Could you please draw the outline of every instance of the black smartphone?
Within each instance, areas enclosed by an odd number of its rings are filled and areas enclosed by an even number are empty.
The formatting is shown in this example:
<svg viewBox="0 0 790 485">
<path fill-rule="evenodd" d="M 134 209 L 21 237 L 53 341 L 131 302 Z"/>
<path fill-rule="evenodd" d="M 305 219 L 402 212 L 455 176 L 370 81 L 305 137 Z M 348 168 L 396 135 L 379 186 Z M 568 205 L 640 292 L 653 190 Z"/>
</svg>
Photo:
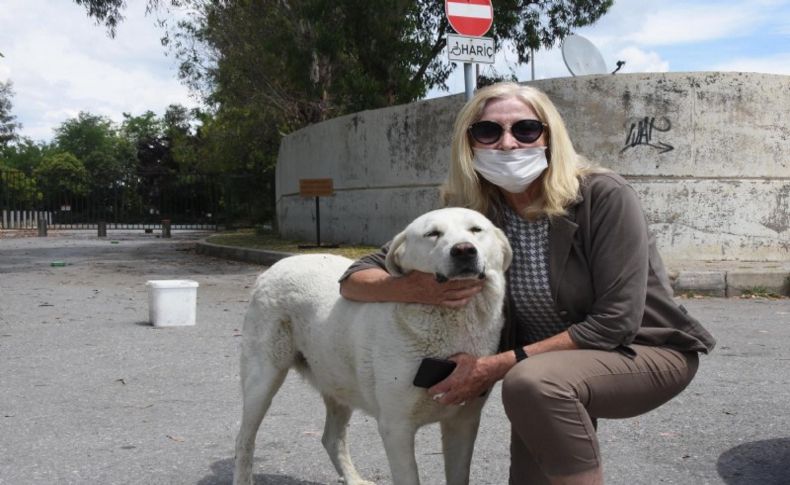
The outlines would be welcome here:
<svg viewBox="0 0 790 485">
<path fill-rule="evenodd" d="M 429 388 L 435 384 L 443 380 L 450 375 L 456 366 L 455 362 L 448 360 L 428 357 L 423 359 L 412 383 L 418 387 Z"/>
</svg>

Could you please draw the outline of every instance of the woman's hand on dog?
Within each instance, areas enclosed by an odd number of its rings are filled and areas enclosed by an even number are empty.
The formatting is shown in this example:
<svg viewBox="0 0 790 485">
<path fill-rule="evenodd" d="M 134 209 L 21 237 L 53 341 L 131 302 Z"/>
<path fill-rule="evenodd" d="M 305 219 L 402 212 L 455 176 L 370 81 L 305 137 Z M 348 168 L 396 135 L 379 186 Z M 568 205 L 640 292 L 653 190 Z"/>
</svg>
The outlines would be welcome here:
<svg viewBox="0 0 790 485">
<path fill-rule="evenodd" d="M 459 308 L 465 306 L 476 295 L 482 290 L 485 280 L 481 279 L 457 279 L 440 283 L 433 274 L 416 271 L 412 271 L 403 276 L 393 276 L 380 268 L 370 268 L 352 274 L 340 284 L 340 294 L 349 300 L 374 302 L 383 301 L 393 301 L 409 303 L 418 303 L 443 306 L 451 308 Z"/>
<path fill-rule="evenodd" d="M 442 381 L 428 389 L 429 395 L 442 404 L 451 405 L 460 405 L 479 397 L 493 387 L 497 380 L 501 379 L 512 365 L 508 365 L 500 358 L 501 354 L 481 357 L 475 357 L 464 352 L 450 357 L 457 365 L 452 374 Z"/>
<path fill-rule="evenodd" d="M 426 304 L 439 305 L 451 308 L 459 308 L 465 306 L 476 295 L 482 290 L 485 280 L 477 279 L 461 279 L 438 282 L 433 274 L 416 271 L 412 271 L 401 278 L 411 295 L 413 302 Z"/>
</svg>

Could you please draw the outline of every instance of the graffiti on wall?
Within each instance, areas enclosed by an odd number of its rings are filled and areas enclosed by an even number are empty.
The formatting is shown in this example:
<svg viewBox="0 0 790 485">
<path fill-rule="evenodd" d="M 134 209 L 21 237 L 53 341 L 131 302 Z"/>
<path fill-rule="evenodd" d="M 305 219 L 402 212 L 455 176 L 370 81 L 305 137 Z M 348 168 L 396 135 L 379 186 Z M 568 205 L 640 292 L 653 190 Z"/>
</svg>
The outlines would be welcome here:
<svg viewBox="0 0 790 485">
<path fill-rule="evenodd" d="M 665 133 L 671 130 L 671 121 L 665 117 L 658 118 L 644 116 L 631 124 L 626 137 L 625 144 L 620 153 L 622 153 L 629 149 L 639 146 L 645 146 L 659 150 L 659 154 L 671 151 L 675 148 L 668 143 L 654 139 L 655 133 Z"/>
</svg>

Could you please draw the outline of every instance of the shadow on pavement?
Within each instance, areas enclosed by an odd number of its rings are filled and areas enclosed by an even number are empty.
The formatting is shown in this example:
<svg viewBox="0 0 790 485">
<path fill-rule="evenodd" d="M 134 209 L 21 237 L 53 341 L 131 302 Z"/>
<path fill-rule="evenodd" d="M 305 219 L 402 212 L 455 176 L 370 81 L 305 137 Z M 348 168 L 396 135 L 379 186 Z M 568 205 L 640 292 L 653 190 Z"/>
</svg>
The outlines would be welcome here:
<svg viewBox="0 0 790 485">
<path fill-rule="evenodd" d="M 233 475 L 234 459 L 225 459 L 215 462 L 211 465 L 212 475 L 207 476 L 199 481 L 196 485 L 226 485 L 232 483 Z M 301 480 L 282 475 L 262 474 L 256 474 L 254 477 L 254 485 L 324 485 L 320 483 Z"/>
<path fill-rule="evenodd" d="M 751 485 L 755 484 L 768 485 L 785 485 L 790 483 L 790 472 L 788 468 L 790 464 L 790 438 L 779 438 L 770 440 L 756 441 L 742 444 L 728 450 L 720 455 L 717 464 L 717 472 L 724 482 L 729 485 Z"/>
</svg>

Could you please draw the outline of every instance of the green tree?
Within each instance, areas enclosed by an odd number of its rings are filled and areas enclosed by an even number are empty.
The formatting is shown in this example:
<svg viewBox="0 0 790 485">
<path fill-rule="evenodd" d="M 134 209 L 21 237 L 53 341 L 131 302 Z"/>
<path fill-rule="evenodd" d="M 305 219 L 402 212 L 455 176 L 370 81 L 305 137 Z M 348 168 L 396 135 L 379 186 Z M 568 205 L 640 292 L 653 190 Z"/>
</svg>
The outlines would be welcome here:
<svg viewBox="0 0 790 485">
<path fill-rule="evenodd" d="M 72 202 L 74 198 L 87 195 L 89 191 L 88 179 L 89 175 L 82 162 L 73 154 L 66 152 L 60 152 L 44 158 L 41 164 L 35 169 L 33 174 L 37 181 L 40 188 L 48 199 L 66 203 Z"/>
<path fill-rule="evenodd" d="M 444 11 L 444 0 L 304 0 L 289 2 L 278 0 L 147 0 L 146 7 L 148 11 L 176 6 L 189 8 L 193 14 L 163 39 L 175 52 L 181 63 L 181 76 L 192 88 L 202 93 L 209 104 L 226 103 L 265 106 L 276 111 L 288 130 L 340 114 L 406 102 L 422 97 L 432 87 L 443 87 L 453 67 L 442 55 L 447 33 L 451 32 Z M 577 28 L 593 23 L 611 7 L 613 0 L 551 0 L 536 2 L 517 0 L 496 0 L 495 21 L 489 34 L 499 43 L 508 40 L 514 44 L 520 63 L 528 60 L 530 49 L 552 46 Z M 105 25 L 111 33 L 121 20 L 125 2 L 121 0 L 75 0 L 89 15 Z"/>
<path fill-rule="evenodd" d="M 82 163 L 88 174 L 89 185 L 92 190 L 103 191 L 124 179 L 128 174 L 133 173 L 137 163 L 135 151 L 130 145 L 119 133 L 113 122 L 108 118 L 84 112 L 80 112 L 78 116 L 62 123 L 55 131 L 54 143 L 57 151 L 71 153 Z"/>
<path fill-rule="evenodd" d="M 179 104 L 172 104 L 168 106 L 163 117 L 164 126 L 168 136 L 173 136 L 177 134 L 183 135 L 187 135 L 190 133 L 193 116 L 189 109 Z"/>
<path fill-rule="evenodd" d="M 11 99 L 13 95 L 12 82 L 0 82 L 0 205 L 17 209 L 33 209 L 35 204 L 41 200 L 41 195 L 37 188 L 36 182 L 31 176 L 33 170 L 41 161 L 46 146 L 37 144 L 26 138 L 20 139 L 16 131 L 21 125 L 15 121 L 16 117 L 12 113 L 13 106 Z"/>
<path fill-rule="evenodd" d="M 98 24 L 104 24 L 110 37 L 115 36 L 117 26 L 124 20 L 123 11 L 126 7 L 126 0 L 74 0 L 76 4 L 84 7 L 88 16 L 94 18 Z M 147 0 L 146 5 L 146 14 L 162 8 L 166 8 L 168 2 L 161 0 Z M 170 4 L 177 7 L 181 4 L 181 0 L 170 0 Z"/>
<path fill-rule="evenodd" d="M 0 149 L 4 148 L 17 139 L 17 135 L 16 130 L 22 126 L 14 120 L 17 118 L 12 114 L 13 105 L 11 100 L 14 96 L 12 81 L 0 82 Z"/>
<path fill-rule="evenodd" d="M 90 154 L 96 151 L 111 151 L 116 138 L 116 131 L 111 120 L 104 117 L 85 112 L 80 112 L 77 117 L 65 121 L 56 129 L 54 141 L 60 151 L 69 152 L 84 162 Z"/>
<path fill-rule="evenodd" d="M 174 33 L 172 46 L 181 62 L 181 74 L 190 86 L 204 93 L 209 101 L 238 103 L 239 99 L 269 106 L 280 112 L 280 118 L 296 127 L 340 114 L 412 101 L 421 97 L 432 87 L 443 87 L 453 67 L 443 56 L 446 34 L 452 32 L 446 19 L 443 0 L 304 0 L 297 2 L 242 0 L 223 2 L 192 0 L 190 4 L 198 14 L 179 24 L 180 29 Z M 512 41 L 522 62 L 527 60 L 531 49 L 553 46 L 575 28 L 595 22 L 611 5 L 611 0 L 525 2 L 518 0 L 499 0 L 496 5 L 496 20 L 490 34 L 497 42 Z"/>
<path fill-rule="evenodd" d="M 273 119 L 264 112 L 243 107 L 232 107 L 228 106 L 213 116 L 203 116 L 202 125 L 193 139 L 195 158 L 201 171 L 224 174 L 223 207 L 226 213 L 237 217 L 243 214 L 251 217 L 253 221 L 272 221 L 275 207 L 274 180 L 274 170 L 277 158 L 277 148 L 281 135 Z"/>
<path fill-rule="evenodd" d="M 17 169 L 28 175 L 31 175 L 35 167 L 39 165 L 45 155 L 49 154 L 52 150 L 49 144 L 34 141 L 25 137 L 21 137 L 16 143 L 10 144 L 5 147 L 0 147 L 0 166 Z"/>
<path fill-rule="evenodd" d="M 37 187 L 36 181 L 23 171 L 13 168 L 3 167 L 0 163 L 0 209 L 8 209 L 25 210 L 36 209 L 35 204 L 41 200 L 42 196 Z"/>
<path fill-rule="evenodd" d="M 133 116 L 124 112 L 124 121 L 121 127 L 121 132 L 126 140 L 136 148 L 137 172 L 141 174 L 152 174 L 175 173 L 178 168 L 172 154 L 170 141 L 166 133 L 166 127 L 164 121 L 156 116 L 155 112 L 147 111 L 141 115 Z"/>
<path fill-rule="evenodd" d="M 177 159 L 174 153 L 176 146 L 182 148 L 190 143 L 192 120 L 192 113 L 186 108 L 180 105 L 173 104 L 168 107 L 164 115 L 160 119 L 153 111 L 148 111 L 136 117 L 125 112 L 121 130 L 123 137 L 137 148 L 138 167 L 140 172 L 178 172 L 191 166 L 194 162 L 189 159 Z"/>
<path fill-rule="evenodd" d="M 197 130 L 200 124 L 211 117 L 197 109 L 190 110 L 181 105 L 173 104 L 168 107 L 163 117 L 164 133 L 169 142 L 173 159 L 182 173 L 191 173 L 197 171 L 205 171 L 209 164 L 204 163 L 204 156 L 201 152 L 202 138 Z"/>
</svg>

